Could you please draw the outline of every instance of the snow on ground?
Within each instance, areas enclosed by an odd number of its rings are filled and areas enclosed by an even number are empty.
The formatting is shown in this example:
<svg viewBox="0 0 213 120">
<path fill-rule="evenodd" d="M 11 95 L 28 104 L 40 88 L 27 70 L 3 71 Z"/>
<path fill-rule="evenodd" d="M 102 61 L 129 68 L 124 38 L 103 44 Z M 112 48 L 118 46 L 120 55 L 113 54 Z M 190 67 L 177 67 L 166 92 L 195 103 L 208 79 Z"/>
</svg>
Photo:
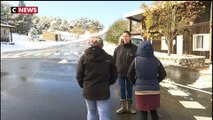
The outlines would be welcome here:
<svg viewBox="0 0 213 120">
<path fill-rule="evenodd" d="M 212 88 L 212 77 L 211 77 L 207 75 L 203 75 L 199 76 L 199 77 L 194 83 L 187 85 L 189 86 L 201 89 L 208 88 Z"/>
<path fill-rule="evenodd" d="M 25 50 L 38 49 L 45 48 L 49 47 L 62 45 L 74 42 L 84 41 L 88 39 L 90 36 L 95 35 L 102 35 L 105 33 L 101 32 L 100 32 L 96 34 L 91 34 L 87 32 L 86 33 L 80 36 L 79 39 L 68 41 L 62 41 L 58 42 L 54 41 L 38 42 L 39 41 L 35 42 L 30 41 L 28 36 L 24 35 L 20 35 L 15 33 L 13 35 L 12 33 L 13 39 L 13 43 L 14 41 L 15 45 L 12 45 L 1 43 L 1 52 L 5 52 L 16 51 Z M 114 50 L 116 47 L 116 45 L 105 41 L 104 40 L 104 44 L 103 49 L 109 53 L 111 55 L 113 55 Z M 212 74 L 212 68 L 210 64 L 209 69 L 205 70 L 198 71 L 202 74 Z M 160 61 L 162 62 L 164 66 L 173 65 L 175 65 L 176 64 L 172 62 L 174 61 Z M 154 52 L 155 56 L 160 56 L 158 57 L 167 56 L 167 53 Z M 188 57 L 186 56 L 180 56 L 173 54 L 171 54 L 171 57 Z"/>
<path fill-rule="evenodd" d="M 200 89 L 208 88 L 212 88 L 212 65 L 210 65 L 208 69 L 199 71 L 200 75 L 200 77 L 193 83 L 186 86 L 188 86 Z M 184 92 L 181 88 L 174 84 L 171 84 L 172 80 L 167 80 L 169 79 L 165 80 L 163 80 L 165 81 L 160 84 L 165 87 L 169 87 L 170 89 L 169 93 L 170 92 L 177 94 L 181 94 L 185 93 L 186 96 L 191 95 L 185 91 Z M 116 47 L 116 45 L 105 41 L 104 44 L 104 45 L 103 49 L 108 53 L 111 55 L 113 55 L 114 50 Z M 164 66 L 165 67 L 170 65 L 174 65 L 176 64 L 172 62 L 174 61 L 161 61 Z M 167 53 L 154 52 L 155 56 L 163 57 L 164 56 L 168 56 Z M 188 57 L 186 56 L 182 56 L 171 54 L 171 56 L 175 58 L 176 57 Z"/>
<path fill-rule="evenodd" d="M 114 51 L 116 47 L 116 45 L 108 42 L 104 41 L 104 45 L 103 48 L 108 54 L 113 55 Z"/>
<path fill-rule="evenodd" d="M 15 34 L 12 34 L 13 41 L 14 45 L 11 45 L 7 43 L 1 42 L 1 52 L 8 52 L 24 50 L 38 49 L 47 48 L 49 47 L 62 45 L 70 43 L 75 42 L 83 41 L 87 39 L 92 35 L 87 33 L 83 37 L 82 35 L 79 39 L 68 41 L 44 41 L 46 42 L 40 41 L 42 42 L 36 41 L 30 41 L 29 37 L 25 35 L 22 35 L 14 33 Z"/>
<path fill-rule="evenodd" d="M 210 67 L 206 70 L 201 70 L 199 71 L 201 75 L 202 74 L 212 74 L 212 64 L 208 66 Z"/>
<path fill-rule="evenodd" d="M 175 84 L 174 83 L 171 79 L 167 78 L 168 79 L 165 79 L 161 82 L 160 83 L 161 86 L 168 88 L 168 92 L 174 95 L 174 94 L 178 96 L 180 95 L 181 96 L 187 96 L 192 95 L 187 91 L 185 91 L 181 88 Z"/>
<path fill-rule="evenodd" d="M 109 53 L 111 55 L 113 55 L 114 50 L 117 46 L 116 45 L 105 41 L 104 44 L 103 49 Z M 208 69 L 199 71 L 201 75 L 202 74 L 206 74 L 211 75 L 212 73 L 212 65 L 210 65 Z M 161 61 L 164 66 L 165 67 L 170 65 L 174 65 L 176 64 L 172 61 Z M 164 56 L 168 56 L 167 53 L 156 52 L 155 50 L 154 55 L 156 56 L 163 57 Z M 175 58 L 176 56 L 176 58 L 179 57 L 186 57 L 188 56 L 183 56 L 172 54 L 171 53 L 171 57 Z"/>
<path fill-rule="evenodd" d="M 35 42 L 29 41 L 29 37 L 25 35 L 13 34 L 13 41 L 15 44 L 16 45 L 12 45 L 1 43 L 1 52 L 6 52 L 24 50 L 38 49 L 45 48 L 55 46 L 57 46 L 74 42 L 84 41 L 88 39 L 88 38 L 92 35 L 87 33 L 83 35 L 79 37 L 80 38 L 75 40 L 69 41 L 62 41 L 58 42 L 54 41 L 38 42 Z M 212 87 L 212 79 L 211 74 L 212 76 L 212 65 L 210 65 L 208 69 L 199 71 L 201 76 L 200 77 L 195 83 L 188 85 L 190 86 L 202 89 L 203 88 L 207 88 Z M 116 45 L 108 42 L 104 41 L 104 45 L 103 49 L 108 53 L 111 55 L 113 55 L 114 50 L 116 47 Z M 170 61 L 162 61 L 163 65 L 166 66 L 170 65 L 174 65 L 175 64 Z M 167 56 L 167 53 L 154 52 L 155 55 L 158 56 Z M 181 57 L 173 54 L 170 56 L 175 57 Z M 98 35 L 97 33 L 96 35 Z M 62 62 L 64 62 L 63 60 Z"/>
<path fill-rule="evenodd" d="M 210 66 L 206 69 L 197 71 L 201 74 L 200 75 L 199 77 L 194 83 L 187 85 L 188 86 L 200 89 L 208 88 L 212 88 L 212 65 L 208 65 Z M 161 60 L 162 63 L 164 67 L 171 65 L 178 65 L 175 63 L 171 60 Z M 159 57 L 168 56 L 167 53 L 154 52 L 155 56 Z M 187 56 L 182 56 L 174 54 L 170 54 L 172 55 L 169 57 L 176 58 L 184 58 L 189 56 Z M 162 84 L 162 85 L 166 85 L 164 84 L 166 83 Z M 190 56 L 190 57 L 194 57 L 192 56 Z M 196 57 L 198 57 L 197 55 Z"/>
<path fill-rule="evenodd" d="M 42 42 L 35 41 L 35 42 L 29 40 L 29 37 L 25 35 L 13 34 L 12 35 L 13 39 L 13 43 L 16 43 L 13 45 L 11 45 L 7 43 L 1 43 L 1 52 L 17 51 L 22 50 L 38 49 L 45 48 L 57 45 L 61 45 L 69 43 L 67 42 L 58 42 L 54 41 Z"/>
<path fill-rule="evenodd" d="M 199 71 L 200 75 L 198 79 L 199 80 L 197 80 L 193 83 L 188 86 L 190 86 L 202 89 L 205 88 L 212 88 L 212 65 L 213 64 L 209 65 L 208 69 L 202 70 Z"/>
</svg>

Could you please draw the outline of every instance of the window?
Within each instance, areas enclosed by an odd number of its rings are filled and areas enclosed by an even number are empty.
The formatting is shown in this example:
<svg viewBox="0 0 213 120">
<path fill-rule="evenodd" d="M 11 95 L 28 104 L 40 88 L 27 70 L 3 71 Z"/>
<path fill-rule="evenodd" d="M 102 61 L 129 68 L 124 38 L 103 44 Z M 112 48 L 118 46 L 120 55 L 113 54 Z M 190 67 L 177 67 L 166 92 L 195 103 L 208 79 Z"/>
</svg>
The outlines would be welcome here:
<svg viewBox="0 0 213 120">
<path fill-rule="evenodd" d="M 3 31 L 5 36 L 6 34 L 7 36 L 7 31 L 6 30 Z"/>
<path fill-rule="evenodd" d="M 196 46 L 196 49 L 202 49 L 203 47 L 203 39 L 204 39 L 203 35 L 198 35 L 200 36 L 196 36 L 195 41 L 196 45 L 195 43 Z"/>
<path fill-rule="evenodd" d="M 193 51 L 209 51 L 209 36 L 210 38 L 209 34 L 194 34 L 193 37 Z"/>
</svg>

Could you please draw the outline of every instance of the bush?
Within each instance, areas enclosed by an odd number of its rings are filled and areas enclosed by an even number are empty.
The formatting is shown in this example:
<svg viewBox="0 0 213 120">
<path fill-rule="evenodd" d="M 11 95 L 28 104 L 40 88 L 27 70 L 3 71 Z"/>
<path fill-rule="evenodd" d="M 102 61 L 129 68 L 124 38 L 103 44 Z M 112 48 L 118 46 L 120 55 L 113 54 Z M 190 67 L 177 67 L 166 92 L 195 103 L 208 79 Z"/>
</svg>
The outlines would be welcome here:
<svg viewBox="0 0 213 120">
<path fill-rule="evenodd" d="M 116 21 L 111 25 L 106 33 L 106 41 L 114 43 L 118 43 L 119 37 L 122 35 L 123 31 L 128 30 L 128 22 L 129 21 L 120 19 Z"/>
<path fill-rule="evenodd" d="M 9 42 L 9 37 L 1 36 L 1 42 Z"/>
</svg>

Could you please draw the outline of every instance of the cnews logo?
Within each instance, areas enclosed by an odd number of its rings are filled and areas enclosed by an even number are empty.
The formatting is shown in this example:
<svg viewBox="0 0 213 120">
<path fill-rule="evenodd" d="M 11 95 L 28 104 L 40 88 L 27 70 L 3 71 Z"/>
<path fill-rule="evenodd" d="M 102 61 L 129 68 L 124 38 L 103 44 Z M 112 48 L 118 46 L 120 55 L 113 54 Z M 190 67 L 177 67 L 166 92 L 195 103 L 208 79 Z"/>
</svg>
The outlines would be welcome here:
<svg viewBox="0 0 213 120">
<path fill-rule="evenodd" d="M 22 6 L 23 7 L 11 7 L 11 13 L 22 14 L 37 14 L 38 12 L 38 7 L 36 6 L 30 6 L 26 7 Z"/>
</svg>

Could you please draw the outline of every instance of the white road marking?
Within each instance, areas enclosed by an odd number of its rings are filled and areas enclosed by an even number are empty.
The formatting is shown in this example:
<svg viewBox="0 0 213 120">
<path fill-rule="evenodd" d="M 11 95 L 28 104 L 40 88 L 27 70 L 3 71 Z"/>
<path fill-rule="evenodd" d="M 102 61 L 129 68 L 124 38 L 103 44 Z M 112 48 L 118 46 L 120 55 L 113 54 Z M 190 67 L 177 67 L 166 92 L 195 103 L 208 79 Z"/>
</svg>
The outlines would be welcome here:
<svg viewBox="0 0 213 120">
<path fill-rule="evenodd" d="M 37 53 L 32 56 L 37 56 L 41 55 L 41 53 Z"/>
<path fill-rule="evenodd" d="M 23 57 L 33 54 L 35 52 L 21 52 L 19 53 L 11 53 L 3 55 L 2 57 L 7 58 L 14 58 Z"/>
<path fill-rule="evenodd" d="M 212 92 L 210 92 L 203 90 L 192 87 L 184 85 L 177 83 L 167 80 L 165 81 L 163 81 L 159 84 L 163 86 L 171 87 L 175 88 L 175 86 L 169 85 L 167 84 L 171 84 L 182 87 L 194 90 L 208 94 L 212 95 Z"/>
<path fill-rule="evenodd" d="M 4 55 L 8 56 L 12 56 L 14 54 L 11 53 L 9 53 Z"/>
<path fill-rule="evenodd" d="M 19 56 L 20 56 L 24 54 L 25 54 L 25 52 L 21 52 L 14 55 Z"/>
<path fill-rule="evenodd" d="M 16 55 L 11 56 L 14 58 L 17 58 L 22 56 Z"/>
<path fill-rule="evenodd" d="M 1 55 L 1 58 L 15 58 L 13 56 Z"/>
<path fill-rule="evenodd" d="M 14 57 L 10 55 L 12 54 L 1 54 L 1 58 L 9 58 Z"/>
<path fill-rule="evenodd" d="M 176 83 L 172 83 L 172 84 L 176 84 L 175 85 L 187 88 L 201 92 L 212 95 L 212 92 L 210 92 L 203 90 L 198 89 L 193 87 L 187 86 L 180 84 Z"/>
<path fill-rule="evenodd" d="M 69 55 L 69 52 L 65 52 L 64 55 Z"/>
<path fill-rule="evenodd" d="M 182 87 L 194 90 L 205 93 L 209 94 L 213 94 L 210 92 L 206 91 L 195 88 L 191 86 L 188 86 L 176 83 L 169 79 L 167 79 L 163 81 L 160 84 L 161 86 L 169 88 L 168 92 L 174 96 L 180 96 L 187 97 L 191 94 L 190 93 L 186 93 L 186 92 L 180 89 L 180 87 Z M 205 109 L 203 110 L 207 109 L 198 102 L 196 101 L 179 101 L 185 108 L 190 109 L 203 109 L 201 110 Z M 210 117 L 200 116 L 194 116 L 196 120 L 211 120 L 211 118 Z"/>
<path fill-rule="evenodd" d="M 59 64 L 63 64 L 68 63 L 68 61 L 64 59 L 58 62 Z"/>
<path fill-rule="evenodd" d="M 56 53 L 53 55 L 57 56 L 61 54 L 60 53 Z"/>
<path fill-rule="evenodd" d="M 25 57 L 26 56 L 28 56 L 34 54 L 34 52 L 26 52 L 28 53 L 21 55 Z"/>
<path fill-rule="evenodd" d="M 212 120 L 212 118 L 210 117 L 198 116 L 194 116 L 196 120 Z"/>
<path fill-rule="evenodd" d="M 81 57 L 79 52 L 69 52 L 71 53 L 78 57 Z"/>
<path fill-rule="evenodd" d="M 77 52 L 73 52 L 74 55 L 79 55 L 79 53 Z"/>
<path fill-rule="evenodd" d="M 172 82 L 164 82 L 164 81 L 159 84 L 162 86 L 168 88 L 176 88 L 178 87 L 172 84 L 170 83 Z"/>
<path fill-rule="evenodd" d="M 51 54 L 52 53 L 44 53 L 43 56 L 47 56 Z"/>
<path fill-rule="evenodd" d="M 196 109 L 207 109 L 199 103 L 195 101 L 179 101 L 185 108 Z"/>
<path fill-rule="evenodd" d="M 190 95 L 184 92 L 185 91 L 177 90 L 168 90 L 168 92 L 175 96 L 188 96 Z"/>
</svg>

